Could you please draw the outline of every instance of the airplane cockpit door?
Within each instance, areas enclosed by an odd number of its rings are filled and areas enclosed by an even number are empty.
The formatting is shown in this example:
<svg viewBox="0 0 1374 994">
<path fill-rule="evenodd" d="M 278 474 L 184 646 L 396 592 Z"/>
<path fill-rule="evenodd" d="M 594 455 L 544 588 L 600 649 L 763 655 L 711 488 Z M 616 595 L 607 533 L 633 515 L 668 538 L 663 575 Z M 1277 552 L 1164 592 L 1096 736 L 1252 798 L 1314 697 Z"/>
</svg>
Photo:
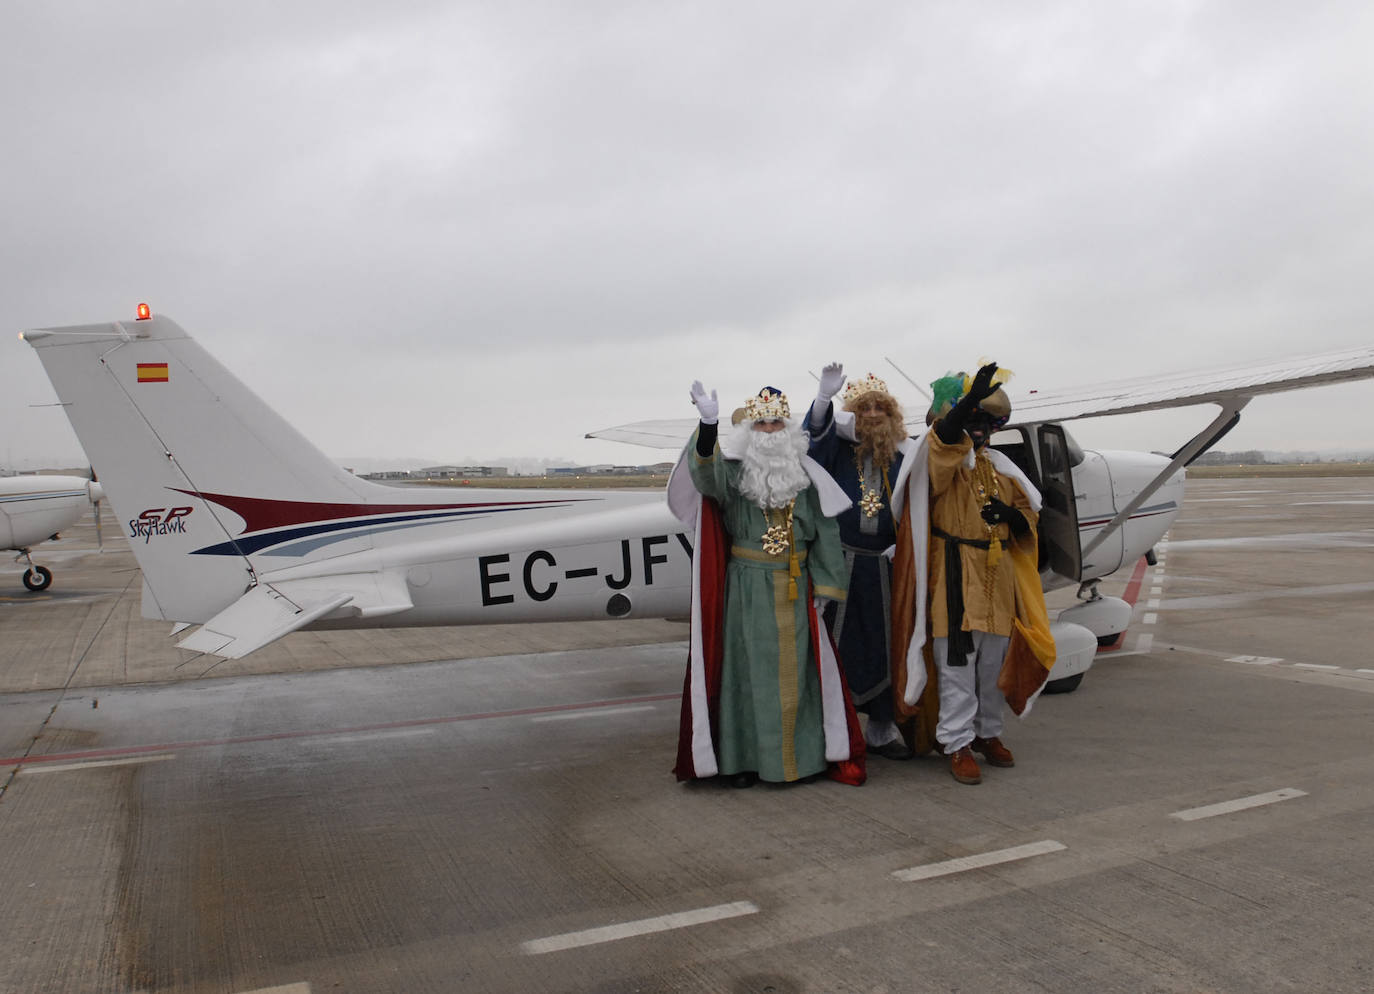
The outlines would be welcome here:
<svg viewBox="0 0 1374 994">
<path fill-rule="evenodd" d="M 1041 544 L 1047 555 L 1048 567 L 1055 573 L 1073 582 L 1081 580 L 1081 551 L 1069 445 L 1063 425 L 1048 423 L 1038 427 L 1041 476 L 1042 506 L 1039 522 Z"/>
</svg>

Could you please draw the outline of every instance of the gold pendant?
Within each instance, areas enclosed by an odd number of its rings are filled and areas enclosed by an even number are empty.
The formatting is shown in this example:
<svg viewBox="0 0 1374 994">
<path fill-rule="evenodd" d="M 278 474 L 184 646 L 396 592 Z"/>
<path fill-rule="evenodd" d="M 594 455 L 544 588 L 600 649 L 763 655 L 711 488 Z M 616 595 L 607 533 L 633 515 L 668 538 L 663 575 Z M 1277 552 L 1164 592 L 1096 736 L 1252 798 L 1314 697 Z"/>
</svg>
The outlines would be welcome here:
<svg viewBox="0 0 1374 994">
<path fill-rule="evenodd" d="M 883 503 L 879 494 L 873 491 L 868 491 L 861 483 L 861 489 L 864 491 L 859 502 L 859 506 L 866 517 L 871 518 L 877 517 L 883 506 Z"/>
<path fill-rule="evenodd" d="M 762 546 L 764 551 L 770 555 L 779 555 L 786 551 L 789 545 L 789 538 L 788 529 L 782 524 L 772 524 L 768 528 L 762 538 Z"/>
</svg>

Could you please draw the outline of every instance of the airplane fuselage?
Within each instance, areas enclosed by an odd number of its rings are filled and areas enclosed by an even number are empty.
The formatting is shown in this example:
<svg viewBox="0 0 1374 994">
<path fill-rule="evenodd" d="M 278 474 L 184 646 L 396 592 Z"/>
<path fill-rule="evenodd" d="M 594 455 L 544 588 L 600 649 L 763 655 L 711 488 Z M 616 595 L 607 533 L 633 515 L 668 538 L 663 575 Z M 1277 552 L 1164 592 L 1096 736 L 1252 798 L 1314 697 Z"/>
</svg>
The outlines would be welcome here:
<svg viewBox="0 0 1374 994">
<path fill-rule="evenodd" d="M 20 551 L 47 540 L 79 519 L 90 507 L 89 481 L 82 478 L 63 476 L 21 476 L 0 479 L 0 549 Z"/>
</svg>

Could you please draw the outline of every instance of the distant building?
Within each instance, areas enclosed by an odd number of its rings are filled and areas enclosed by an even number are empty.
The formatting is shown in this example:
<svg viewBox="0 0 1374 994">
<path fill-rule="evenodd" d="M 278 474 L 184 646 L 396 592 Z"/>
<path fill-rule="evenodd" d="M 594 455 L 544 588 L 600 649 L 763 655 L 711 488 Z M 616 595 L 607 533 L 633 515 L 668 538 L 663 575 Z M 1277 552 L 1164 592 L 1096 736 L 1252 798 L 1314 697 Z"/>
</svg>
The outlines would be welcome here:
<svg viewBox="0 0 1374 994">
<path fill-rule="evenodd" d="M 386 481 L 460 480 L 474 478 L 506 477 L 510 475 L 507 467 L 491 466 L 435 466 L 412 471 L 396 470 L 381 471 L 365 474 L 364 479 Z"/>
<path fill-rule="evenodd" d="M 460 479 L 476 477 L 502 477 L 510 475 L 506 467 L 484 466 L 435 466 L 417 470 L 409 474 L 410 479 Z"/>
</svg>

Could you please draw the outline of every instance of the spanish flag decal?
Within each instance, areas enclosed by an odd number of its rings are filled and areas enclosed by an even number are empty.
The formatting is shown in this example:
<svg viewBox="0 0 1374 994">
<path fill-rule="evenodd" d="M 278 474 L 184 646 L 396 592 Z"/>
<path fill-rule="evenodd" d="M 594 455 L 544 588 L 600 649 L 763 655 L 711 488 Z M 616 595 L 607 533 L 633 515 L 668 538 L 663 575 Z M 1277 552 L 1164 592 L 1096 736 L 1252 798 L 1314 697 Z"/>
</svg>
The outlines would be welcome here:
<svg viewBox="0 0 1374 994">
<path fill-rule="evenodd" d="M 168 363 L 137 363 L 137 379 L 138 383 L 153 382 L 169 382 Z"/>
</svg>

